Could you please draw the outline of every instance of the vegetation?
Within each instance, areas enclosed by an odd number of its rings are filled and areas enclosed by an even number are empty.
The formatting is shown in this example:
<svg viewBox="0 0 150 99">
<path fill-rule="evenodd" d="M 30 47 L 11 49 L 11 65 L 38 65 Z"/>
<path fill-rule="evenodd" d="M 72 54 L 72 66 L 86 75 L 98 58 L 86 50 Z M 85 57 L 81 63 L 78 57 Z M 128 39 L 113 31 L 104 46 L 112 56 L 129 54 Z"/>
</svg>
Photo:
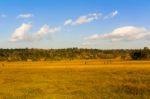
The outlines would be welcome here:
<svg viewBox="0 0 150 99">
<path fill-rule="evenodd" d="M 73 61 L 67 61 L 47 62 L 49 61 L 43 62 L 1 62 L 5 64 L 5 66 L 0 68 L 0 99 L 150 99 L 150 77 L 149 73 L 150 73 L 149 61 L 125 61 L 125 63 L 122 61 L 115 61 L 111 64 L 104 64 L 103 61 L 89 60 L 88 59 L 87 64 L 83 64 L 84 61 L 75 60 Z M 59 69 L 55 67 L 60 66 Z"/>
<path fill-rule="evenodd" d="M 29 48 L 23 49 L 0 49 L 0 61 L 42 61 L 59 60 L 66 60 L 83 59 L 113 59 L 117 58 L 130 60 L 129 59 L 137 60 L 150 59 L 150 50 L 146 47 L 143 49 L 136 50 L 132 49 L 123 49 L 109 50 L 91 49 L 81 49 L 77 48 L 59 49 L 27 49 Z"/>
<path fill-rule="evenodd" d="M 130 54 L 133 60 L 139 60 L 150 59 L 150 50 L 149 49 L 145 47 L 143 50 L 135 50 L 131 52 L 133 53 Z"/>
</svg>

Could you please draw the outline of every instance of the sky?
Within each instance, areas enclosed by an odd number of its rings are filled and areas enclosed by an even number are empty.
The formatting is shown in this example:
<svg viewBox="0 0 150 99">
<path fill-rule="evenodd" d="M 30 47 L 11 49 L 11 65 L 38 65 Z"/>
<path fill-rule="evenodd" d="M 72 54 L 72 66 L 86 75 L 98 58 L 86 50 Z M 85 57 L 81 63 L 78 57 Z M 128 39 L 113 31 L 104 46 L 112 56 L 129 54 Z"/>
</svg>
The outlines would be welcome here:
<svg viewBox="0 0 150 99">
<path fill-rule="evenodd" d="M 70 48 L 74 47 L 83 48 L 89 48 L 110 49 L 127 49 L 142 48 L 146 46 L 150 48 L 150 5 L 149 7 L 150 1 L 148 0 L 0 0 L 0 48 L 41 48 L 45 49 L 50 48 Z"/>
</svg>

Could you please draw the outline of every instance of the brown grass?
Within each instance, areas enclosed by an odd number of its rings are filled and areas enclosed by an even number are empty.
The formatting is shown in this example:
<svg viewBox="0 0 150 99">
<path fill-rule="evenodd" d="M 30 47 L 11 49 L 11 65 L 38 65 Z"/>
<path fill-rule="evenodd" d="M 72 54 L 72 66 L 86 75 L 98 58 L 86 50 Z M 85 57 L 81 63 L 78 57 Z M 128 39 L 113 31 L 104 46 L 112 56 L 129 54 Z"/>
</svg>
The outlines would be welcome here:
<svg viewBox="0 0 150 99">
<path fill-rule="evenodd" d="M 150 99 L 150 61 L 121 61 L 115 60 L 110 64 L 104 64 L 104 60 L 92 60 L 86 61 L 86 65 L 84 60 L 80 61 L 76 60 L 75 61 L 43 62 L 3 62 L 4 66 L 1 66 L 0 71 L 0 99 Z"/>
</svg>

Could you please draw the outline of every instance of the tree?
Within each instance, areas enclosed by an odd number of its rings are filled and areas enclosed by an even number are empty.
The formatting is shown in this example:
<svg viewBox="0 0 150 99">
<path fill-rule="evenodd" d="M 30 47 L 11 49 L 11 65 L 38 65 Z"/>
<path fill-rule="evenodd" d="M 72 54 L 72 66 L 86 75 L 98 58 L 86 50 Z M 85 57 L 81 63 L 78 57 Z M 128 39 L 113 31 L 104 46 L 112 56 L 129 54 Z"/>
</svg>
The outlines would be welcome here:
<svg viewBox="0 0 150 99">
<path fill-rule="evenodd" d="M 131 58 L 134 60 L 142 60 L 147 59 L 148 55 L 144 50 L 136 50 L 138 51 L 133 51 L 131 54 Z"/>
</svg>

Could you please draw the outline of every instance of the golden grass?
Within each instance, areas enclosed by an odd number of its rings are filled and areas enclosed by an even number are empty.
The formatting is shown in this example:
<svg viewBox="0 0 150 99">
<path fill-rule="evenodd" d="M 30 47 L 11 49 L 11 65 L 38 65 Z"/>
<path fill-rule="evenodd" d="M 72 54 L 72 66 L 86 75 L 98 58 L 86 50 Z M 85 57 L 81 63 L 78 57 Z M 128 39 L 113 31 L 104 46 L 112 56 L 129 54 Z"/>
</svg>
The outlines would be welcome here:
<svg viewBox="0 0 150 99">
<path fill-rule="evenodd" d="M 61 61 L 45 61 L 25 62 L 0 62 L 0 67 L 5 68 L 86 68 L 84 67 L 89 68 L 93 68 L 98 67 L 96 68 L 105 67 L 128 67 L 126 68 L 131 67 L 144 67 L 144 68 L 148 66 L 149 68 L 150 64 L 150 61 L 131 61 L 115 60 L 74 60 L 72 61 L 65 60 Z"/>
<path fill-rule="evenodd" d="M 86 65 L 84 60 L 77 60 L 73 61 L 69 61 L 37 62 L 1 62 L 0 75 L 0 99 L 150 99 L 150 61 L 123 61 L 113 60 L 111 64 L 104 64 L 104 60 L 92 60 L 86 61 Z"/>
</svg>

